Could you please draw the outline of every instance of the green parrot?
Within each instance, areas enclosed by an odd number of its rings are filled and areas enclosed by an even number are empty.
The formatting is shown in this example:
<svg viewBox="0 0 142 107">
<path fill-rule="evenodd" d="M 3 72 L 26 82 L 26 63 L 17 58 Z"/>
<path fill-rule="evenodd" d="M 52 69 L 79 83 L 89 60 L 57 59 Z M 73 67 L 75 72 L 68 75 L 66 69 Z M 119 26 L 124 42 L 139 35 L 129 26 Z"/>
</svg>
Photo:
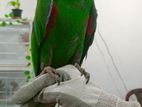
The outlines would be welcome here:
<svg viewBox="0 0 142 107">
<path fill-rule="evenodd" d="M 68 64 L 73 64 L 77 63 L 81 66 L 83 60 L 87 54 L 87 52 L 89 48 L 93 41 L 94 35 L 96 28 L 97 12 L 93 0 L 38 0 L 34 19 L 33 24 L 33 26 L 31 38 L 31 52 L 33 68 L 36 76 L 40 74 L 42 72 L 41 68 L 48 66 L 55 68 L 61 67 Z"/>
</svg>

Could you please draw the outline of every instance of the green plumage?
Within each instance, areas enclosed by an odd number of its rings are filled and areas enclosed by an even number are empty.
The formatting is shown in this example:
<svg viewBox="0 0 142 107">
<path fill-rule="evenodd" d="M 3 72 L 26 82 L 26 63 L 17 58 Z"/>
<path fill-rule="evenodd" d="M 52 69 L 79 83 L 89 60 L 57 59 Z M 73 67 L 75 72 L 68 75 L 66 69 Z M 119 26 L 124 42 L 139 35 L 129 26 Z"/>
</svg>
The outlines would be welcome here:
<svg viewBox="0 0 142 107">
<path fill-rule="evenodd" d="M 50 66 L 55 68 L 63 66 L 67 64 L 70 64 L 79 59 L 81 60 L 81 58 L 84 52 L 84 46 L 88 22 L 89 16 L 94 4 L 93 0 L 53 0 L 53 3 L 52 0 L 38 0 L 37 5 L 35 17 L 33 24 L 33 28 L 31 40 L 32 60 L 35 74 L 37 75 L 41 72 L 40 69 L 41 64 L 45 64 L 46 66 Z M 88 35 L 89 38 L 93 35 Z M 96 27 L 94 27 L 95 31 Z M 92 32 L 93 34 L 94 36 L 94 32 Z"/>
</svg>

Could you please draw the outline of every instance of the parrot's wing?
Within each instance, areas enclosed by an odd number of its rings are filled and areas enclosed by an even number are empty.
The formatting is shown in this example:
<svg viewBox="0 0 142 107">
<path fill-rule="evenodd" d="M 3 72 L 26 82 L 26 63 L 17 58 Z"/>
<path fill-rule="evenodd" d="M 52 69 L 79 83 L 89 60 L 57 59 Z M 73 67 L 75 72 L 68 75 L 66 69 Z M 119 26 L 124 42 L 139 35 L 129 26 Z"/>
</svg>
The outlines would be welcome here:
<svg viewBox="0 0 142 107">
<path fill-rule="evenodd" d="M 47 35 L 45 35 L 46 33 L 46 27 L 48 23 L 49 19 L 53 4 L 53 0 L 38 0 L 36 9 L 35 16 L 33 23 L 33 26 L 31 38 L 31 52 L 33 67 L 35 74 L 36 75 L 38 75 L 40 71 L 40 63 L 39 56 L 40 50 L 40 46 L 44 37 Z"/>
<path fill-rule="evenodd" d="M 88 55 L 87 54 L 89 48 L 92 44 L 94 39 L 94 34 L 96 30 L 97 20 L 97 13 L 94 3 L 91 9 L 89 17 L 88 22 L 86 33 L 85 39 L 84 42 L 84 47 L 81 59 L 80 64 L 82 64 L 84 57 Z"/>
</svg>

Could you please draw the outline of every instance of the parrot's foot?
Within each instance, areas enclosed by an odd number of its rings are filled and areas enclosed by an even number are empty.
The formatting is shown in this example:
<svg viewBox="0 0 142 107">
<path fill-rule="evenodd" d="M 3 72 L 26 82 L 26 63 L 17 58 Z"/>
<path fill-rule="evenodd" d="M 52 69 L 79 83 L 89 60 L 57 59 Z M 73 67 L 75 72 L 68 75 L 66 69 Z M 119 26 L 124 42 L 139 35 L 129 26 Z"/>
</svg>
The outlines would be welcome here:
<svg viewBox="0 0 142 107">
<path fill-rule="evenodd" d="M 41 71 L 43 71 L 45 67 L 46 67 L 44 63 L 41 63 L 40 67 Z"/>
<path fill-rule="evenodd" d="M 89 82 L 90 78 L 90 74 L 88 72 L 87 73 L 83 67 L 82 69 L 78 63 L 75 63 L 74 67 L 75 66 L 80 72 L 82 77 L 83 74 L 84 76 L 85 77 L 87 81 L 86 80 L 86 84 Z"/>
<path fill-rule="evenodd" d="M 59 86 L 61 81 L 60 79 L 60 75 L 57 73 L 56 69 L 53 68 L 48 66 L 49 67 L 45 67 L 40 74 L 41 75 L 46 74 L 47 73 L 55 79 L 56 83 L 58 83 Z"/>
</svg>

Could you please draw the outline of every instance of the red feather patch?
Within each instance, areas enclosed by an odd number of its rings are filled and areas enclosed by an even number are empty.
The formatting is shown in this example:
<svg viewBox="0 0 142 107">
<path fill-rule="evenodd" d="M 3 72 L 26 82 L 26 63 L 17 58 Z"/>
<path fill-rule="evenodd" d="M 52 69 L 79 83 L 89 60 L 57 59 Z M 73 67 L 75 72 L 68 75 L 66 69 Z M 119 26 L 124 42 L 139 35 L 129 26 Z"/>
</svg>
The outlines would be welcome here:
<svg viewBox="0 0 142 107">
<path fill-rule="evenodd" d="M 87 28 L 86 35 L 87 36 L 91 35 L 94 30 L 93 25 L 93 16 L 89 16 Z"/>
<path fill-rule="evenodd" d="M 55 24 L 57 16 L 58 11 L 57 13 L 57 7 L 54 3 L 53 5 L 49 19 L 49 21 L 46 28 L 47 33 L 52 29 Z"/>
</svg>

